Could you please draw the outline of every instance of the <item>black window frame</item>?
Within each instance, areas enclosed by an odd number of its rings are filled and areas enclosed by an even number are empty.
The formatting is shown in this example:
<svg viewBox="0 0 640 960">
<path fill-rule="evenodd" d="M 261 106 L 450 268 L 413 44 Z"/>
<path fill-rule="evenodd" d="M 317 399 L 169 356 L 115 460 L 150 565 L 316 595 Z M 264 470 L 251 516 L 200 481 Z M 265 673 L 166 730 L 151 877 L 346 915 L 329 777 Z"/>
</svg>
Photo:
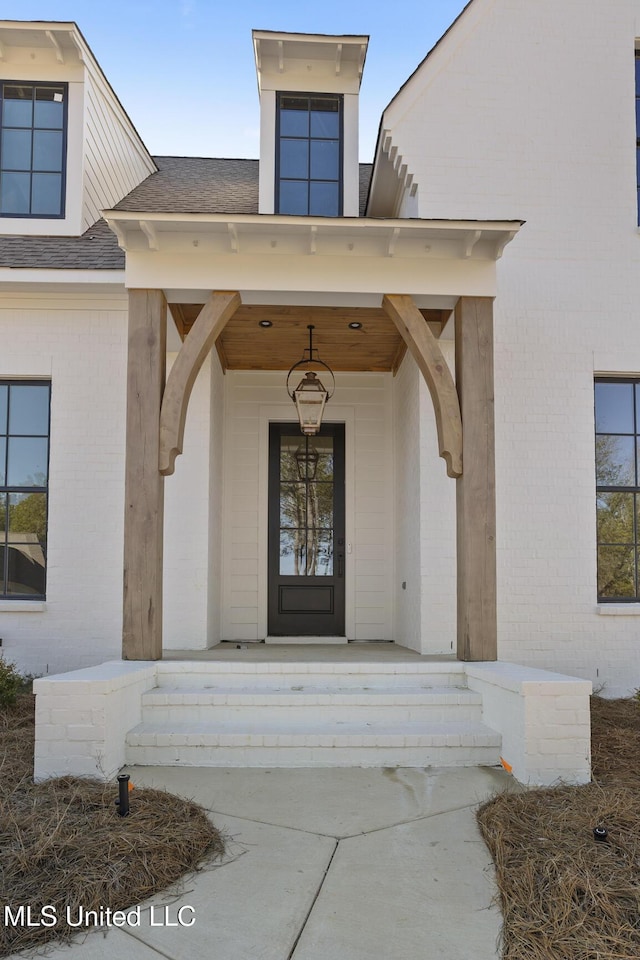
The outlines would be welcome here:
<svg viewBox="0 0 640 960">
<path fill-rule="evenodd" d="M 0 566 L 0 602 L 22 601 L 42 602 L 46 600 L 47 588 L 48 553 L 49 487 L 51 438 L 51 408 L 52 386 L 50 379 L 38 379 L 0 378 L 0 387 L 7 386 L 7 407 L 6 434 L 2 434 L 6 441 L 4 468 L 4 484 L 0 484 L 0 497 L 4 498 L 6 512 L 5 519 L 5 530 L 0 532 L 0 545 L 4 547 L 4 562 Z M 22 434 L 9 432 L 11 395 L 11 386 L 23 386 L 47 387 L 49 392 L 48 399 L 47 434 L 47 462 L 46 485 L 23 485 L 9 484 L 7 467 L 8 457 L 9 437 L 43 437 L 43 434 Z M 45 506 L 44 577 L 44 588 L 42 594 L 26 593 L 8 593 L 7 588 L 9 577 L 9 547 L 11 542 L 9 531 L 9 494 L 45 494 Z"/>
<path fill-rule="evenodd" d="M 282 214 L 284 215 L 340 217 L 343 215 L 344 173 L 344 96 L 340 94 L 319 93 L 290 91 L 278 91 L 276 95 L 275 165 L 274 208 L 275 214 L 280 214 L 280 153 L 281 131 L 281 108 L 282 100 L 288 98 L 314 100 L 330 100 L 338 103 L 339 124 L 338 145 L 338 157 L 339 173 L 337 181 L 313 178 L 283 178 L 302 183 L 306 182 L 308 186 L 307 198 L 309 199 L 310 183 L 338 183 L 338 211 L 336 215 L 330 214 Z M 308 137 L 293 137 L 289 138 L 310 141 L 314 138 L 309 131 Z"/>
<path fill-rule="evenodd" d="M 65 219 L 66 215 L 67 150 L 69 85 L 67 82 L 44 82 L 28 80 L 0 79 L 0 180 L 4 171 L 2 164 L 2 144 L 4 127 L 4 85 L 22 86 L 36 88 L 62 88 L 64 92 L 63 107 L 62 136 L 62 148 L 60 214 L 30 213 L 3 212 L 0 206 L 0 219 L 53 220 Z M 57 129 L 59 128 L 34 127 L 33 120 L 31 128 L 24 127 L 19 129 L 31 129 L 32 133 L 36 129 Z M 34 172 L 32 156 L 32 165 L 28 172 L 32 176 Z M 30 195 L 30 208 L 33 203 L 32 189 Z M 57 172 L 59 171 L 34 171 L 38 173 Z M 27 172 L 22 170 L 18 171 L 9 170 L 8 172 Z"/>
<path fill-rule="evenodd" d="M 640 377 L 620 376 L 599 376 L 594 378 L 594 425 L 596 461 L 596 543 L 597 577 L 597 604 L 640 604 L 640 381 Z M 633 432 L 598 431 L 598 415 L 596 395 L 596 385 L 609 383 L 633 386 Z M 604 484 L 598 482 L 598 437 L 622 437 L 634 438 L 634 484 Z M 605 596 L 600 593 L 600 547 L 626 547 L 634 550 L 634 582 L 635 592 L 633 596 Z M 598 519 L 598 502 L 601 494 L 615 494 L 618 493 L 633 496 L 633 540 L 601 541 Z"/>
</svg>

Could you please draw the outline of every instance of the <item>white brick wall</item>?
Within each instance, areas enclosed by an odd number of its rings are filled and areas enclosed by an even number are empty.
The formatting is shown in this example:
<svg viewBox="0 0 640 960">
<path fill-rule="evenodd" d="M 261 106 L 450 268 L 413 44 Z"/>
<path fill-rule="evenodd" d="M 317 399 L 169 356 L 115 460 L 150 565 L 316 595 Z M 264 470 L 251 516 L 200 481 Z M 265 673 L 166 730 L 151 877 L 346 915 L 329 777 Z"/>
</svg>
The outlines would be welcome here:
<svg viewBox="0 0 640 960">
<path fill-rule="evenodd" d="M 611 695 L 640 687 L 640 648 L 636 616 L 598 616 L 596 598 L 593 378 L 597 372 L 640 374 L 640 274 L 638 263 L 640 238 L 636 226 L 634 43 L 640 32 L 640 1 L 632 0 L 606 4 L 581 0 L 541 0 L 532 5 L 513 0 L 476 0 L 387 112 L 384 122 L 419 185 L 419 213 L 421 217 L 522 218 L 527 222 L 498 265 L 498 297 L 495 304 L 495 331 L 499 657 L 587 677 Z M 442 557 L 450 570 L 448 549 L 442 544 Z"/>
<path fill-rule="evenodd" d="M 47 597 L 45 605 L 33 604 L 38 612 L 13 612 L 9 601 L 0 604 L 0 635 L 3 641 L 2 652 L 23 671 L 41 674 L 90 665 L 120 655 L 122 606 L 122 557 L 127 304 L 125 293 L 73 297 L 48 293 L 40 296 L 4 295 L 0 301 L 0 332 L 3 344 L 0 360 L 0 377 L 51 377 L 51 444 Z M 21 611 L 30 605 L 19 604 Z"/>
</svg>

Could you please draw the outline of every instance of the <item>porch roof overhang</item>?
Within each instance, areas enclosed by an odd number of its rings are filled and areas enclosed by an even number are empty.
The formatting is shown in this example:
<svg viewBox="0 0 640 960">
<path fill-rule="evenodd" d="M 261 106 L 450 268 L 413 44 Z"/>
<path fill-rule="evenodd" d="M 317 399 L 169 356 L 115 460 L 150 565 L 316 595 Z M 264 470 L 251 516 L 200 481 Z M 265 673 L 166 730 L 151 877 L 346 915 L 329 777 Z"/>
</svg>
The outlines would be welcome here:
<svg viewBox="0 0 640 960">
<path fill-rule="evenodd" d="M 275 215 L 240 215 L 184 213 L 148 213 L 108 210 L 102 213 L 126 254 L 125 282 L 127 287 L 162 289 L 170 302 L 202 302 L 202 290 L 231 289 L 239 291 L 244 303 L 321 303 L 379 306 L 385 292 L 412 294 L 421 307 L 451 308 L 459 296 L 496 296 L 496 261 L 521 227 L 522 220 L 487 221 L 299 217 Z"/>
</svg>

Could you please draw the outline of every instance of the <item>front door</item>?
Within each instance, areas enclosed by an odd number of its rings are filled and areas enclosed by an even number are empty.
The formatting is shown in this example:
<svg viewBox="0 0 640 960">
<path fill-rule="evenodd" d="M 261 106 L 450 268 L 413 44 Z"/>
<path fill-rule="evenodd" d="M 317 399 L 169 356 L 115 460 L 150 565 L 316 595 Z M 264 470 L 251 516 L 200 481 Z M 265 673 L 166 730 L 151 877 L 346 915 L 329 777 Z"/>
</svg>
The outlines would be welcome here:
<svg viewBox="0 0 640 960">
<path fill-rule="evenodd" d="M 269 446 L 268 631 L 270 636 L 343 636 L 345 629 L 345 545 L 344 424 L 324 424 L 317 436 L 304 437 L 296 423 L 271 423 Z"/>
</svg>

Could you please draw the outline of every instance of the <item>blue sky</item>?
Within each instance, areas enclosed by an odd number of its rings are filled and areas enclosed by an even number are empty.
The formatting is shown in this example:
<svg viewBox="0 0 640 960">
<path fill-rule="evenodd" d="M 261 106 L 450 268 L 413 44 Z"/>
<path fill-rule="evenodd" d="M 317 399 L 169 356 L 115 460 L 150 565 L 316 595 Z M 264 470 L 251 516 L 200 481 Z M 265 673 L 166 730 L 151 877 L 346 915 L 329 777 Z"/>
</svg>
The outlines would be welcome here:
<svg viewBox="0 0 640 960">
<path fill-rule="evenodd" d="M 75 20 L 150 151 L 159 155 L 258 157 L 259 110 L 251 36 L 251 28 L 303 32 L 370 34 L 370 41 L 361 92 L 361 161 L 371 161 L 381 112 L 397 90 L 463 8 L 467 0 L 406 0 L 402 3 L 380 3 L 375 0 L 330 0 L 304 7 L 289 0 L 222 2 L 218 0 L 22 0 L 14 6 L 0 5 L 0 17 L 33 20 Z"/>
</svg>

